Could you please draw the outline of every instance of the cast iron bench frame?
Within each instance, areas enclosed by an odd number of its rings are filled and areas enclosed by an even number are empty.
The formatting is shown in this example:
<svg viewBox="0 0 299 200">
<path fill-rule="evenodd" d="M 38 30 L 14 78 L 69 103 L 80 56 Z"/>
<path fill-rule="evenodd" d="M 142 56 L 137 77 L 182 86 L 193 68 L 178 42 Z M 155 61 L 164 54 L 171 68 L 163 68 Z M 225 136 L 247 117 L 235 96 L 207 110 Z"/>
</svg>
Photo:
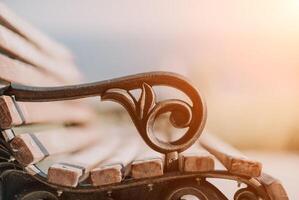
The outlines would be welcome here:
<svg viewBox="0 0 299 200">
<path fill-rule="evenodd" d="M 178 154 L 190 147 L 200 136 L 204 127 L 206 119 L 206 107 L 203 100 L 198 90 L 187 80 L 183 77 L 177 74 L 166 72 L 150 72 L 109 80 L 92 83 L 60 87 L 31 87 L 15 84 L 6 85 L 0 88 L 0 95 L 6 95 L 14 97 L 15 101 L 34 102 L 44 102 L 77 99 L 94 96 L 100 96 L 103 101 L 109 100 L 117 102 L 126 108 L 140 135 L 149 147 L 158 152 L 165 154 L 165 173 L 163 176 L 137 180 L 125 180 L 120 183 L 98 187 L 82 184 L 75 188 L 64 187 L 49 183 L 42 172 L 37 168 L 31 168 L 34 172 L 30 174 L 24 170 L 22 166 L 16 161 L 12 160 L 6 161 L 5 159 L 0 161 L 1 181 L 0 190 L 5 193 L 5 198 L 14 198 L 22 200 L 35 199 L 45 199 L 49 200 L 68 199 L 120 199 L 157 199 L 174 200 L 188 194 L 192 194 L 202 199 L 227 200 L 220 190 L 210 183 L 206 178 L 217 178 L 231 180 L 246 184 L 248 186 L 237 191 L 235 195 L 235 200 L 241 200 L 245 198 L 252 200 L 256 200 L 260 197 L 266 200 L 270 199 L 265 189 L 257 178 L 242 176 L 238 176 L 225 171 L 216 171 L 201 173 L 187 173 L 179 172 L 178 167 Z M 173 126 L 177 128 L 188 128 L 185 134 L 180 139 L 170 142 L 165 142 L 158 139 L 153 132 L 153 125 L 157 117 L 165 112 L 171 112 L 170 119 Z M 181 91 L 191 100 L 192 105 L 183 100 L 173 99 L 157 102 L 155 98 L 154 86 L 169 86 Z M 13 155 L 12 150 L 2 137 L 1 142 L 1 149 L 0 153 L 2 157 Z M 135 98 L 130 91 L 136 89 L 142 89 L 140 100 Z"/>
</svg>

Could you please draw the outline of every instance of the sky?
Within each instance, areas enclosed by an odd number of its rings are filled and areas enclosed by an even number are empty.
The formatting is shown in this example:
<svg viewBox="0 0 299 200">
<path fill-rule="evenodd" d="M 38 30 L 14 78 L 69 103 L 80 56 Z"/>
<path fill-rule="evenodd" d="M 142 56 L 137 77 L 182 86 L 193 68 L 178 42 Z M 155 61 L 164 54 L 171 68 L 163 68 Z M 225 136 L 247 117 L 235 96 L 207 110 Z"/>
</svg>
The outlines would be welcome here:
<svg viewBox="0 0 299 200">
<path fill-rule="evenodd" d="M 239 1 L 235 0 L 221 1 L 210 0 L 212 1 L 190 0 L 185 1 L 171 0 L 154 0 L 150 1 L 142 0 L 111 1 L 105 0 L 46 0 L 42 1 L 34 0 L 19 1 L 15 0 L 5 0 L 4 2 L 18 14 L 73 50 L 77 62 L 88 79 L 92 80 L 146 70 L 165 69 L 187 74 L 193 72 L 188 68 L 193 68 L 209 66 L 210 70 L 226 67 L 238 67 L 246 66 L 267 68 L 276 65 L 285 65 L 290 68 L 297 64 L 298 48 L 299 40 L 297 36 L 299 32 L 299 0 L 253 0 Z"/>
</svg>

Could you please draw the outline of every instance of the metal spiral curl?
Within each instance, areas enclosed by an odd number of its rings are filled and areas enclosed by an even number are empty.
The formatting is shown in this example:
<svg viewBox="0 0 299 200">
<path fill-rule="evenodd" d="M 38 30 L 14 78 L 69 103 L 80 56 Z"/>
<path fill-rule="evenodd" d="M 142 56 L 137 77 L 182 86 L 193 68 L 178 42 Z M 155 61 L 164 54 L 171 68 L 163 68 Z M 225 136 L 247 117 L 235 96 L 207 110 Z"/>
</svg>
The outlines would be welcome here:
<svg viewBox="0 0 299 200">
<path fill-rule="evenodd" d="M 151 79 L 143 80 L 141 79 L 140 84 L 141 94 L 139 99 L 137 99 L 131 94 L 130 90 L 122 89 L 109 89 L 102 94 L 102 100 L 104 101 L 111 100 L 120 103 L 128 112 L 141 136 L 148 145 L 153 149 L 159 152 L 164 153 L 174 152 L 175 151 L 180 152 L 191 146 L 200 135 L 205 119 L 205 108 L 201 98 L 195 88 L 192 87 L 187 81 L 176 75 L 169 73 L 163 78 L 172 79 L 170 86 L 177 88 L 184 92 L 188 97 L 190 94 L 193 105 L 190 105 L 184 101 L 173 99 L 156 102 L 156 96 L 152 86 L 157 85 L 163 85 L 167 82 L 162 83 L 162 82 L 153 83 L 158 77 L 151 75 Z M 159 116 L 170 111 L 170 121 L 173 126 L 177 128 L 188 128 L 188 129 L 184 136 L 175 141 L 167 142 L 162 141 L 155 136 L 153 127 L 156 120 Z M 178 82 L 184 82 L 186 86 L 179 87 L 180 83 Z"/>
<path fill-rule="evenodd" d="M 92 83 L 61 87 L 31 87 L 13 84 L 3 89 L 0 92 L 7 95 L 13 95 L 17 101 L 31 101 L 35 102 L 50 101 L 67 100 L 99 95 L 104 100 L 111 100 L 119 103 L 124 106 L 129 113 L 140 135 L 151 148 L 161 153 L 179 152 L 183 151 L 192 145 L 199 137 L 203 129 L 206 119 L 206 109 L 202 99 L 197 89 L 190 84 L 185 78 L 175 73 L 163 72 L 150 72 L 104 81 Z M 160 140 L 154 135 L 153 126 L 156 119 L 162 114 L 170 111 L 170 121 L 175 128 L 188 128 L 186 132 L 182 137 L 175 141 L 169 142 L 165 142 Z M 192 101 L 192 106 L 185 101 L 173 99 L 157 102 L 156 103 L 155 94 L 152 88 L 154 86 L 167 86 L 175 88 L 183 92 Z M 141 97 L 138 100 L 129 92 L 135 89 L 142 89 Z"/>
<path fill-rule="evenodd" d="M 170 121 L 174 127 L 179 128 L 185 128 L 190 126 L 192 121 L 192 107 L 184 101 L 178 100 L 169 100 L 158 102 L 155 101 L 155 94 L 152 88 L 147 83 L 143 83 L 141 96 L 139 100 L 137 100 L 131 95 L 130 91 L 112 89 L 105 92 L 102 96 L 102 100 L 111 100 L 119 103 L 124 106 L 130 115 L 134 123 L 140 134 L 147 144 L 155 150 L 161 152 L 166 153 L 164 152 L 182 151 L 190 145 L 183 145 L 184 147 L 181 146 L 182 141 L 175 141 L 170 143 L 159 140 L 155 135 L 153 130 L 154 124 L 157 118 L 161 115 L 165 113 L 170 112 Z M 188 134 L 188 140 L 192 138 L 189 138 L 190 133 L 186 133 Z"/>
</svg>

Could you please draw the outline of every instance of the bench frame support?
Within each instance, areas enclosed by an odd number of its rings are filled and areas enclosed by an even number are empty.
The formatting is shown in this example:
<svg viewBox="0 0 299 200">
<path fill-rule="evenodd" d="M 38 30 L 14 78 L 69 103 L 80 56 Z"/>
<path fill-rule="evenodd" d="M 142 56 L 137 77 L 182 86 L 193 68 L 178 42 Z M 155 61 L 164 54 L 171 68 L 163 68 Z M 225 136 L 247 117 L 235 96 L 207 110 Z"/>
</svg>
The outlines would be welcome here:
<svg viewBox="0 0 299 200">
<path fill-rule="evenodd" d="M 216 171 L 205 173 L 180 173 L 178 169 L 178 154 L 188 148 L 197 141 L 201 134 L 206 121 L 206 107 L 202 98 L 198 90 L 187 80 L 183 77 L 177 74 L 165 72 L 150 72 L 115 79 L 92 83 L 60 87 L 30 87 L 22 85 L 12 84 L 0 88 L 0 95 L 4 95 L 13 96 L 16 101 L 37 102 L 42 102 L 68 100 L 96 96 L 100 96 L 103 101 L 109 100 L 114 101 L 122 105 L 128 112 L 140 135 L 149 147 L 158 152 L 165 154 L 165 160 L 166 172 L 164 176 L 147 179 L 135 180 L 125 180 L 121 183 L 104 187 L 94 187 L 90 185 L 81 184 L 76 188 L 68 188 L 50 184 L 41 172 L 36 171 L 30 175 L 17 162 L 10 159 L 11 151 L 3 141 L 3 150 L 0 154 L 4 153 L 4 160 L 0 160 L 0 188 L 3 191 L 8 191 L 8 196 L 13 195 L 17 200 L 38 199 L 42 198 L 51 200 L 81 198 L 88 196 L 89 199 L 126 200 L 124 193 L 133 195 L 127 195 L 131 199 L 135 194 L 137 199 L 144 199 L 145 195 L 151 197 L 151 199 L 176 200 L 188 194 L 194 195 L 201 199 L 228 200 L 217 188 L 207 181 L 208 178 L 217 178 L 233 180 L 247 184 L 247 188 L 239 190 L 236 194 L 234 200 L 240 200 L 246 198 L 252 200 L 257 200 L 259 196 L 266 200 L 270 199 L 264 189 L 258 180 L 252 178 L 233 175 L 225 171 Z M 154 124 L 157 118 L 163 113 L 170 113 L 170 121 L 175 128 L 186 128 L 187 130 L 183 136 L 175 141 L 165 142 L 156 137 L 154 130 Z M 184 93 L 188 98 L 188 100 L 173 99 L 157 101 L 154 89 L 157 86 L 164 86 L 174 88 Z M 134 97 L 132 90 L 141 90 L 141 94 L 139 98 Z M 15 190 L 20 187 L 20 191 Z M 12 183 L 14 186 L 10 187 Z"/>
</svg>

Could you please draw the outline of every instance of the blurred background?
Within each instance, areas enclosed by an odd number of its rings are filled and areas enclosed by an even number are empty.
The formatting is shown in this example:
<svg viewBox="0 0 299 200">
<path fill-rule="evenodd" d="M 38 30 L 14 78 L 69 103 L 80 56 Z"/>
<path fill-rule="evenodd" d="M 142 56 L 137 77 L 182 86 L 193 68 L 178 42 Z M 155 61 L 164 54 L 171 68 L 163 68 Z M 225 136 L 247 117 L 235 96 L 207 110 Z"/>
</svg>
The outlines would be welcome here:
<svg viewBox="0 0 299 200">
<path fill-rule="evenodd" d="M 288 188 L 295 188 L 295 178 L 299 179 L 298 169 L 299 165 L 299 89 L 299 0 L 253 0 L 239 1 L 235 0 L 219 1 L 209 1 L 191 0 L 185 1 L 167 0 L 163 1 L 157 0 L 148 1 L 140 0 L 113 1 L 103 0 L 46 0 L 42 1 L 34 0 L 21 1 L 13 0 L 3 0 L 6 4 L 18 14 L 54 38 L 67 46 L 73 51 L 76 62 L 88 81 L 101 80 L 134 73 L 155 70 L 165 70 L 177 72 L 189 77 L 198 86 L 205 97 L 208 107 L 208 116 L 207 129 L 240 149 L 244 150 L 250 155 L 263 161 L 265 166 L 288 184 Z M 295 174 L 282 174 L 281 162 L 288 164 L 287 170 L 293 170 Z"/>
</svg>

